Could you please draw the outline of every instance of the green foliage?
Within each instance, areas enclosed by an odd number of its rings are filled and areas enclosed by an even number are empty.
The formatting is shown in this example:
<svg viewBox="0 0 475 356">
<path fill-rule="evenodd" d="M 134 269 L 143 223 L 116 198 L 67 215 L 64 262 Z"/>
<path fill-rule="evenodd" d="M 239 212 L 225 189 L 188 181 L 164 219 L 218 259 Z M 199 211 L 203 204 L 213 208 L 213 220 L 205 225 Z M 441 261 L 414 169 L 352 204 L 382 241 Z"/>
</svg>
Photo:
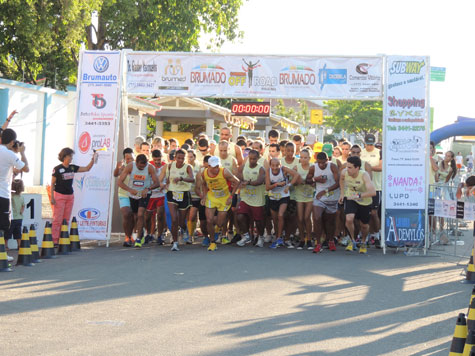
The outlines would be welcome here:
<svg viewBox="0 0 475 356">
<path fill-rule="evenodd" d="M 335 100 L 325 101 L 326 108 L 330 113 L 332 115 L 324 117 L 324 125 L 332 128 L 337 132 L 344 130 L 350 133 L 359 133 L 363 134 L 380 132 L 382 130 L 383 110 L 381 101 L 357 101 Z"/>
<path fill-rule="evenodd" d="M 309 123 L 310 119 L 310 115 L 309 111 L 308 106 L 305 100 L 298 100 L 299 104 L 299 110 L 295 110 L 294 108 L 289 108 L 285 107 L 283 100 L 279 99 L 277 104 L 274 109 L 274 113 L 278 115 L 282 116 L 294 121 L 304 124 Z"/>
<path fill-rule="evenodd" d="M 210 48 L 218 48 L 227 40 L 232 41 L 243 35 L 238 31 L 238 12 L 244 0 L 142 0 L 69 0 L 65 1 L 45 0 L 0 0 L 0 72 L 6 78 L 38 84 L 40 79 L 44 80 L 44 85 L 60 89 L 76 82 L 78 60 L 81 43 L 85 43 L 88 49 L 116 49 L 129 48 L 135 50 L 164 51 L 195 51 L 199 49 L 199 39 L 201 34 L 210 34 Z M 91 18 L 92 11 L 98 11 L 99 27 L 92 29 Z M 97 33 L 97 43 L 93 44 L 91 30 Z"/>
<path fill-rule="evenodd" d="M 85 40 L 85 27 L 90 21 L 91 11 L 98 8 L 101 0 L 70 0 L 66 1 L 36 0 L 25 1 L 15 0 L 0 0 L 0 71 L 4 76 L 14 80 L 25 81 L 36 85 L 39 79 L 46 78 L 43 85 L 63 89 L 71 82 L 75 82 L 78 62 L 78 57 L 81 41 Z"/>
</svg>

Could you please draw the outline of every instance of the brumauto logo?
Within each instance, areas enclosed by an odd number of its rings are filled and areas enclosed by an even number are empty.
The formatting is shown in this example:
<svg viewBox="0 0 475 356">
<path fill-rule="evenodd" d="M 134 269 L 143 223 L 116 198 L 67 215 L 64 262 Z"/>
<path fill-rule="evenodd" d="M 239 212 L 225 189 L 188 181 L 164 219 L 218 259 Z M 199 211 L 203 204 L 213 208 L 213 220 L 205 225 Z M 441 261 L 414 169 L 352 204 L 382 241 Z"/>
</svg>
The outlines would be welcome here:
<svg viewBox="0 0 475 356">
<path fill-rule="evenodd" d="M 93 67 L 96 72 L 101 73 L 105 72 L 108 68 L 109 66 L 109 62 L 107 58 L 108 57 L 100 56 L 94 60 Z"/>
</svg>

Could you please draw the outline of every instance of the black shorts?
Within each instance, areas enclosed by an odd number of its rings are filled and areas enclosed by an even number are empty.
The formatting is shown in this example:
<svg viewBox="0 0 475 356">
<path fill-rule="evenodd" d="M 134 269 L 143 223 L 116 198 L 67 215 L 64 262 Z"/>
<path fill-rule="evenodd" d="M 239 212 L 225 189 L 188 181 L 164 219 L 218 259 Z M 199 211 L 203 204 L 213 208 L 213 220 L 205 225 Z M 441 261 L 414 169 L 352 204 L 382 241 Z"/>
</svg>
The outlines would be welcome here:
<svg viewBox="0 0 475 356">
<path fill-rule="evenodd" d="M 16 239 L 21 239 L 22 235 L 22 219 L 13 219 L 15 220 L 11 220 L 10 228 L 7 232 L 5 238 L 6 240 L 11 238 Z"/>
<path fill-rule="evenodd" d="M 297 204 L 296 200 L 289 200 L 289 201 L 285 215 L 286 218 L 288 218 L 296 215 L 297 213 Z"/>
<path fill-rule="evenodd" d="M 147 194 L 146 198 L 142 198 L 138 199 L 129 198 L 130 202 L 130 207 L 132 211 L 134 214 L 138 213 L 139 208 L 143 208 L 146 209 L 148 205 L 151 195 L 151 193 L 150 193 L 148 194 Z"/>
<path fill-rule="evenodd" d="M 8 232 L 10 228 L 10 199 L 4 198 L 0 198 L 0 230 L 3 230 L 4 232 Z"/>
<path fill-rule="evenodd" d="M 265 216 L 270 216 L 271 214 L 270 204 L 270 200 L 268 195 L 265 195 Z"/>
<path fill-rule="evenodd" d="M 381 191 L 376 191 L 376 195 L 372 197 L 372 201 L 371 208 L 373 210 L 377 210 L 380 208 L 381 204 Z"/>
<path fill-rule="evenodd" d="M 235 208 L 237 206 L 238 202 L 238 195 L 236 194 L 234 194 L 232 198 L 232 201 L 231 208 Z"/>
<path fill-rule="evenodd" d="M 279 200 L 275 200 L 269 199 L 269 208 L 274 211 L 279 211 L 280 206 L 283 204 L 287 204 L 287 210 L 289 205 L 290 199 L 290 197 L 284 197 Z"/>
<path fill-rule="evenodd" d="M 167 199 L 168 203 L 174 204 L 178 205 L 178 209 L 180 210 L 184 210 L 188 209 L 191 205 L 192 200 L 191 199 L 191 195 L 189 191 L 183 192 L 176 192 L 168 191 L 167 194 Z M 175 192 L 175 196 L 177 199 L 174 199 L 174 194 Z M 178 199 L 182 198 L 181 200 Z"/>
<path fill-rule="evenodd" d="M 201 204 L 201 200 L 199 199 L 192 199 L 192 206 L 197 209 L 198 209 L 199 220 L 205 221 L 206 220 L 206 216 L 205 211 L 206 210 L 205 206 Z"/>
<path fill-rule="evenodd" d="M 353 200 L 349 200 L 345 199 L 344 204 L 344 210 L 345 214 L 355 214 L 355 218 L 361 221 L 362 224 L 369 224 L 370 220 L 371 212 L 371 205 L 366 206 L 358 204 L 357 202 Z"/>
</svg>

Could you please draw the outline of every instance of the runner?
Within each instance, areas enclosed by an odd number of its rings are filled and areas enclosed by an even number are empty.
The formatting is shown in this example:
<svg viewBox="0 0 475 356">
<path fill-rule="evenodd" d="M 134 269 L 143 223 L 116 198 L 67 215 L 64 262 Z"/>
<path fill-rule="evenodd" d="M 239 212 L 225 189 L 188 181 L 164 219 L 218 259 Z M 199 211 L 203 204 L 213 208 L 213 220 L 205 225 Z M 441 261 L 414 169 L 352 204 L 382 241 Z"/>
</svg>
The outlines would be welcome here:
<svg viewBox="0 0 475 356">
<path fill-rule="evenodd" d="M 196 231 L 197 219 L 199 213 L 200 207 L 200 197 L 196 191 L 197 178 L 201 173 L 201 166 L 196 160 L 196 154 L 194 150 L 188 150 L 187 155 L 188 160 L 188 164 L 192 167 L 193 173 L 194 178 L 195 176 L 195 181 L 196 182 L 192 183 L 191 192 L 192 205 L 189 211 L 188 224 L 188 232 L 190 236 L 191 241 L 185 241 L 192 244 L 195 231 Z M 199 221 L 206 220 L 205 216 L 201 216 Z M 203 214 L 204 212 L 204 206 L 203 208 Z"/>
<path fill-rule="evenodd" d="M 207 197 L 201 201 L 206 207 L 206 217 L 208 234 L 211 242 L 208 251 L 215 251 L 217 248 L 214 235 L 214 219 L 215 213 L 217 210 L 217 224 L 223 234 L 226 227 L 226 221 L 227 213 L 231 205 L 232 200 L 232 196 L 238 188 L 240 181 L 227 169 L 220 167 L 220 161 L 219 157 L 213 156 L 208 159 L 209 167 L 204 170 L 203 175 L 204 181 L 202 185 L 203 193 Z M 230 182 L 233 188 L 232 192 L 230 194 L 228 182 Z"/>
<path fill-rule="evenodd" d="M 152 190 L 152 193 L 145 212 L 145 222 L 147 231 L 147 235 L 145 238 L 145 244 L 153 241 L 154 239 L 155 228 L 157 228 L 157 243 L 162 246 L 163 242 L 162 235 L 165 226 L 164 213 L 165 192 L 162 187 L 166 187 L 166 179 L 160 180 L 160 186 Z M 162 155 L 161 151 L 157 149 L 152 151 L 152 160 L 149 162 L 155 169 L 157 177 L 162 177 L 161 173 L 166 165 L 166 163 L 162 161 Z"/>
<path fill-rule="evenodd" d="M 171 251 L 179 251 L 178 244 L 178 228 L 181 227 L 184 241 L 189 240 L 189 235 L 187 231 L 186 221 L 186 217 L 191 204 L 191 196 L 190 192 L 192 185 L 195 180 L 192 168 L 189 164 L 185 163 L 186 152 L 180 149 L 179 149 L 175 152 L 174 161 L 170 163 L 165 171 L 162 171 L 162 176 L 166 175 L 167 179 L 168 191 L 166 196 L 171 217 L 171 232 L 173 240 Z M 163 177 L 159 179 L 162 181 Z"/>
<path fill-rule="evenodd" d="M 287 247 L 290 246 L 295 233 L 297 228 L 297 219 L 294 218 L 297 213 L 297 208 L 295 191 L 295 187 L 293 184 L 290 188 L 290 195 L 288 204 L 286 209 L 285 218 L 285 231 Z M 288 142 L 285 147 L 285 150 L 283 154 L 281 161 L 282 166 L 294 171 L 294 169 L 298 163 L 298 159 L 295 155 L 295 144 L 292 142 Z M 290 181 L 291 177 L 287 175 L 287 180 Z"/>
<path fill-rule="evenodd" d="M 237 210 L 237 219 L 242 238 L 237 243 L 238 246 L 244 246 L 252 241 L 249 231 L 252 227 L 254 221 L 256 224 L 258 235 L 257 247 L 264 247 L 264 220 L 265 190 L 265 169 L 260 165 L 258 165 L 259 153 L 255 150 L 250 150 L 247 162 L 239 169 L 238 176 L 241 182 L 240 194 L 240 201 Z"/>
<path fill-rule="evenodd" d="M 140 147 L 141 149 L 141 153 L 145 155 L 146 155 L 147 159 L 150 159 L 150 144 L 146 141 L 142 143 Z"/>
<path fill-rule="evenodd" d="M 196 177 L 195 191 L 196 195 L 200 198 L 199 204 L 197 208 L 198 210 L 198 215 L 200 222 L 200 228 L 202 233 L 204 237 L 202 242 L 202 246 L 208 247 L 210 245 L 210 241 L 208 236 L 206 216 L 206 210 L 205 205 L 202 204 L 204 198 L 206 200 L 206 194 L 203 190 L 203 184 L 204 180 L 203 175 L 204 170 L 209 167 L 208 162 L 211 157 L 210 155 L 206 155 L 203 160 L 203 164 Z M 196 207 L 196 205 L 193 206 Z"/>
<path fill-rule="evenodd" d="M 152 190 L 160 185 L 153 166 L 148 164 L 146 155 L 139 154 L 134 162 L 129 163 L 123 170 L 119 177 L 118 183 L 119 187 L 129 192 L 130 206 L 136 220 L 137 238 L 135 241 L 135 247 L 140 248 L 145 241 L 143 236 L 144 220 L 144 213 L 151 195 L 151 190 Z M 125 183 L 125 179 L 130 175 L 128 184 Z"/>
<path fill-rule="evenodd" d="M 197 163 L 201 165 L 203 162 L 204 157 L 209 154 L 209 146 L 208 139 L 204 138 L 200 138 L 198 142 L 198 150 L 194 153 L 196 153 L 196 159 Z"/>
<path fill-rule="evenodd" d="M 298 181 L 299 177 L 297 172 L 287 167 L 282 167 L 281 160 L 275 158 L 270 161 L 270 167 L 266 172 L 266 189 L 269 194 L 269 204 L 276 234 L 276 239 L 270 247 L 274 249 L 285 245 L 282 236 L 284 225 L 284 215 L 290 200 L 290 188 Z M 292 181 L 288 184 L 288 176 L 292 176 Z M 285 246 L 289 246 L 290 242 L 287 240 Z"/>
<path fill-rule="evenodd" d="M 349 156 L 351 145 L 347 140 L 340 145 L 340 147 L 342 154 L 339 158 L 339 159 L 342 164 L 346 163 L 347 160 Z"/>
<path fill-rule="evenodd" d="M 279 139 L 279 135 L 280 137 L 279 131 L 275 130 L 276 129 L 271 129 L 268 133 L 268 137 L 269 145 L 266 146 L 264 152 L 263 156 L 267 161 L 269 156 L 269 152 L 270 146 L 273 144 L 277 144 L 278 146 Z"/>
<path fill-rule="evenodd" d="M 313 198 L 315 190 L 313 182 L 307 183 L 307 178 L 310 168 L 310 151 L 307 149 L 303 149 L 300 153 L 300 161 L 294 169 L 299 175 L 298 185 L 295 188 L 295 193 L 297 209 L 298 225 L 300 242 L 296 248 L 301 250 L 302 248 L 313 249 L 311 240 L 312 228 L 312 223 L 311 219 Z M 295 246 L 291 245 L 287 248 L 292 248 Z"/>
<path fill-rule="evenodd" d="M 237 159 L 238 166 L 241 166 L 243 163 L 243 157 L 242 153 L 241 148 L 230 141 L 231 137 L 231 129 L 227 127 L 224 127 L 220 129 L 220 141 L 224 141 L 228 142 L 228 154 Z M 211 151 L 210 149 L 211 154 L 217 156 L 216 151 L 215 153 L 215 148 L 211 148 Z"/>
<path fill-rule="evenodd" d="M 129 197 L 128 192 L 119 186 L 118 190 L 118 194 L 120 210 L 122 215 L 122 222 L 125 235 L 123 246 L 126 247 L 131 247 L 134 242 L 132 236 L 134 225 L 134 216 L 130 207 L 130 201 Z M 123 150 L 123 160 L 119 161 L 116 166 L 113 173 L 114 177 L 119 177 L 122 172 L 126 166 L 134 161 L 133 151 L 130 147 Z M 124 183 L 128 186 L 129 175 L 127 175 Z"/>
<path fill-rule="evenodd" d="M 346 248 L 347 251 L 357 250 L 354 231 L 354 218 L 360 220 L 362 238 L 359 253 L 367 253 L 366 240 L 369 229 L 369 224 L 371 212 L 372 197 L 376 195 L 376 191 L 374 185 L 371 181 L 369 174 L 360 170 L 361 166 L 361 159 L 358 157 L 349 157 L 347 161 L 347 166 L 340 175 L 340 195 L 339 202 L 344 203 L 344 207 L 346 216 L 346 226 L 349 232 L 351 241 Z"/>
<path fill-rule="evenodd" d="M 293 136 L 292 141 L 294 143 L 295 147 L 295 156 L 298 158 L 300 158 L 300 152 L 303 147 L 304 141 L 303 136 L 299 134 L 297 134 Z"/>
<path fill-rule="evenodd" d="M 334 236 L 336 220 L 336 214 L 338 210 L 338 199 L 340 194 L 339 187 L 339 171 L 337 165 L 328 161 L 328 157 L 326 152 L 321 152 L 317 154 L 317 163 L 310 167 L 307 179 L 316 183 L 316 194 L 313 203 L 313 216 L 315 235 L 315 244 L 314 253 L 319 253 L 322 249 L 321 239 L 324 221 L 325 222 L 326 240 L 330 251 L 336 251 L 336 247 L 334 241 Z M 322 217 L 325 212 L 325 218 Z"/>
</svg>

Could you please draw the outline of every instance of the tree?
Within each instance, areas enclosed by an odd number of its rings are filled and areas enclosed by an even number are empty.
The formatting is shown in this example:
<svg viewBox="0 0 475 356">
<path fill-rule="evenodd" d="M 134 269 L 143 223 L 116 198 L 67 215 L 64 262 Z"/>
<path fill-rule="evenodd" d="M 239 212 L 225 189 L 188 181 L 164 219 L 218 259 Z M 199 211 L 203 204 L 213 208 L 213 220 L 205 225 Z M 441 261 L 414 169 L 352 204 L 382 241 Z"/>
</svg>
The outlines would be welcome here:
<svg viewBox="0 0 475 356">
<path fill-rule="evenodd" d="M 299 106 L 299 110 L 295 110 L 293 107 L 289 108 L 285 107 L 283 100 L 279 99 L 277 104 L 275 107 L 275 114 L 285 117 L 289 119 L 300 123 L 305 124 L 309 123 L 310 119 L 308 106 L 305 100 L 298 100 Z"/>
<path fill-rule="evenodd" d="M 78 56 L 81 43 L 85 38 L 84 28 L 90 23 L 91 11 L 100 5 L 100 0 L 70 0 L 66 1 L 38 0 L 34 1 L 8 0 L 0 0 L 0 71 L 4 76 L 14 80 L 29 82 L 36 85 L 38 80 L 44 78 L 44 85 L 57 88 L 64 89 L 68 83 L 75 82 L 77 73 Z"/>
<path fill-rule="evenodd" d="M 0 0 L 0 75 L 11 79 L 38 84 L 38 79 L 44 79 L 44 86 L 62 89 L 76 82 L 79 53 L 82 42 L 89 49 L 116 49 L 129 48 L 135 50 L 166 51 L 193 51 L 199 49 L 199 39 L 202 34 L 211 34 L 209 48 L 218 48 L 227 40 L 234 40 L 242 35 L 238 30 L 238 13 L 243 0 L 144 0 L 139 2 L 135 0 L 70 0 L 66 1 L 44 0 Z M 97 30 L 91 24 L 91 13 L 97 10 L 99 23 Z M 93 40 L 91 31 L 96 31 L 97 42 Z"/>
<path fill-rule="evenodd" d="M 99 24 L 97 29 L 90 26 L 87 32 L 89 49 L 104 49 L 107 44 L 114 49 L 129 48 L 135 50 L 166 51 L 193 51 L 199 49 L 199 39 L 201 34 L 214 34 L 209 47 L 218 48 L 227 40 L 233 40 L 242 35 L 238 30 L 238 12 L 242 4 L 242 0 L 145 0 L 138 2 L 134 0 L 104 0 L 103 5 L 99 13 Z M 92 43 L 91 29 L 97 33 L 97 44 Z"/>
<path fill-rule="evenodd" d="M 338 132 L 342 130 L 353 133 L 360 133 L 363 135 L 382 131 L 383 110 L 381 101 L 358 101 L 336 100 L 325 101 L 326 108 L 332 115 L 324 117 L 324 125 L 331 127 Z"/>
</svg>

